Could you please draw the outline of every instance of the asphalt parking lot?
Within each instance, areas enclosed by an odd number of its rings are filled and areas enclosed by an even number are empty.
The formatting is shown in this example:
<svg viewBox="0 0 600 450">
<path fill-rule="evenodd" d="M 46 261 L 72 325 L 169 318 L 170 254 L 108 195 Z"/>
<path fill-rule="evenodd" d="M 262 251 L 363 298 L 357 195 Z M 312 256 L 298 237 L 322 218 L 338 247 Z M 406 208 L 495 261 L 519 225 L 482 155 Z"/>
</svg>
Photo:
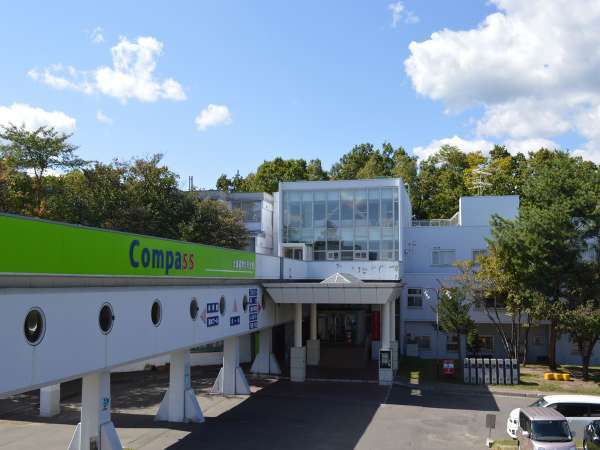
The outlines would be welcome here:
<svg viewBox="0 0 600 450">
<path fill-rule="evenodd" d="M 492 437 L 506 439 L 504 428 L 509 410 L 530 403 L 532 399 L 489 395 L 469 396 L 431 393 L 399 387 L 381 387 L 372 383 L 308 382 L 299 384 L 286 381 L 253 381 L 252 396 L 223 397 L 208 394 L 212 378 L 197 373 L 193 375 L 195 389 L 206 419 L 204 424 L 173 424 L 154 422 L 154 416 L 167 384 L 166 373 L 132 373 L 126 376 L 113 376 L 113 420 L 124 447 L 135 449 L 233 449 L 479 449 L 483 449 L 487 432 L 484 426 L 486 413 L 497 413 L 497 427 Z M 35 392 L 0 401 L 0 448 L 21 449 L 66 449 L 79 417 L 79 398 L 80 382 L 74 381 L 63 387 L 62 411 L 59 417 L 43 420 L 37 417 L 37 396 Z"/>
</svg>

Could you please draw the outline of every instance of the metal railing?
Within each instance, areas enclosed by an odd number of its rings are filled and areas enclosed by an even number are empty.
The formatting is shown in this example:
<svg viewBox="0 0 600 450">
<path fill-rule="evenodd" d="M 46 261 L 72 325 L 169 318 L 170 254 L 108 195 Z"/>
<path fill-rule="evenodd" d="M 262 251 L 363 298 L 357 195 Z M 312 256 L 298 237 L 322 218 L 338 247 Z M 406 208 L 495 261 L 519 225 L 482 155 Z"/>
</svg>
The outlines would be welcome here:
<svg viewBox="0 0 600 450">
<path fill-rule="evenodd" d="M 459 226 L 458 219 L 458 211 L 449 219 L 440 219 L 418 220 L 412 220 L 412 227 L 438 227 L 455 226 Z"/>
</svg>

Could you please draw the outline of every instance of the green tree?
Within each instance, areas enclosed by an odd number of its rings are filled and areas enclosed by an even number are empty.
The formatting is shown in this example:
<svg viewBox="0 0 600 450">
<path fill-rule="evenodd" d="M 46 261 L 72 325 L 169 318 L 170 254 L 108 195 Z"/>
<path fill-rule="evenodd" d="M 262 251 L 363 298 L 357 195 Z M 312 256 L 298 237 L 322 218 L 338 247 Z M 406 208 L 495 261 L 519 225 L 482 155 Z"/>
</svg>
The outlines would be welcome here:
<svg viewBox="0 0 600 450">
<path fill-rule="evenodd" d="M 322 163 L 320 159 L 314 159 L 310 160 L 307 166 L 307 179 L 311 181 L 315 181 L 328 180 L 328 175 L 326 171 L 322 167 Z"/>
<path fill-rule="evenodd" d="M 339 161 L 334 164 L 333 165 L 330 171 L 331 178 L 335 180 L 353 180 L 358 178 L 358 173 L 368 162 L 372 155 L 377 152 L 372 144 L 368 143 L 364 143 L 353 147 L 350 151 L 342 156 Z"/>
<path fill-rule="evenodd" d="M 179 224 L 187 220 L 193 212 L 193 206 L 191 198 L 178 189 L 178 176 L 167 167 L 160 164 L 163 155 L 157 154 L 147 159 L 137 159 L 130 165 L 124 176 L 124 187 L 126 195 L 130 202 L 124 217 L 124 226 L 132 232 L 174 239 L 179 238 Z"/>
<path fill-rule="evenodd" d="M 237 249 L 242 249 L 247 245 L 249 236 L 247 231 L 242 221 L 241 212 L 228 209 L 226 205 L 219 201 L 208 199 L 203 200 L 196 200 L 194 203 L 194 210 L 191 217 L 180 225 L 180 235 L 181 239 L 193 242 Z"/>
<path fill-rule="evenodd" d="M 216 189 L 220 191 L 226 192 L 230 192 L 232 189 L 232 180 L 228 178 L 226 174 L 222 174 L 217 180 L 216 185 Z"/>
<path fill-rule="evenodd" d="M 476 325 L 470 316 L 471 303 L 467 297 L 467 292 L 461 285 L 450 287 L 443 287 L 438 290 L 437 317 L 439 325 L 442 330 L 447 333 L 453 333 L 458 336 L 459 344 L 459 360 L 462 361 L 464 357 L 462 349 L 463 349 L 462 343 L 464 339 Z"/>
<path fill-rule="evenodd" d="M 589 380 L 589 368 L 591 356 L 594 348 L 600 336 L 600 309 L 597 301 L 592 301 L 580 305 L 566 311 L 561 318 L 561 330 L 569 334 L 572 342 L 576 343 L 582 359 L 582 376 L 583 380 Z"/>
<path fill-rule="evenodd" d="M 5 158 L 18 170 L 26 172 L 31 171 L 33 175 L 34 214 L 43 215 L 45 195 L 44 186 L 44 177 L 49 170 L 74 168 L 83 166 L 88 163 L 76 156 L 75 151 L 78 147 L 68 142 L 72 134 L 59 133 L 52 127 L 41 127 L 33 131 L 28 131 L 24 126 L 18 127 L 11 125 L 1 129 L 0 137 L 9 143 L 0 147 L 1 156 Z"/>
</svg>

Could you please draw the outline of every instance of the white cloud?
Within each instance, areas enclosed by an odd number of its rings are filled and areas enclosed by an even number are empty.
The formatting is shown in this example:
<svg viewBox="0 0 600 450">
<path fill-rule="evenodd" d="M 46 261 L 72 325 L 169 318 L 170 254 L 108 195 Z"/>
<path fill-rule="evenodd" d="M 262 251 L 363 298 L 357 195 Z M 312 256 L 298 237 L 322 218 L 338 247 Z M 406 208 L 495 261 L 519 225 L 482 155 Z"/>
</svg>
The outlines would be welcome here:
<svg viewBox="0 0 600 450">
<path fill-rule="evenodd" d="M 105 40 L 103 35 L 103 31 L 102 27 L 97 26 L 99 27 L 94 28 L 89 34 L 91 42 L 95 44 L 99 44 L 104 42 Z"/>
<path fill-rule="evenodd" d="M 38 107 L 33 107 L 29 105 L 20 103 L 14 103 L 10 106 L 0 106 L 0 125 L 5 126 L 12 124 L 19 127 L 23 124 L 27 130 L 32 131 L 42 126 L 49 126 L 53 127 L 58 131 L 68 133 L 74 131 L 76 127 L 76 119 L 75 119 L 60 111 L 47 111 Z"/>
<path fill-rule="evenodd" d="M 587 0 L 490 0 L 498 9 L 475 28 L 461 31 L 445 29 L 434 33 L 424 42 L 413 42 L 409 45 L 410 55 L 405 61 L 405 69 L 416 91 L 430 99 L 442 101 L 450 112 L 476 106 L 483 106 L 484 114 L 476 123 L 475 133 L 482 138 L 489 136 L 522 142 L 531 139 L 547 138 L 573 131 L 591 140 L 600 134 L 600 121 L 588 120 L 600 109 L 600 85 L 597 80 L 600 72 L 600 54 L 597 50 L 600 39 L 600 2 Z"/>
<path fill-rule="evenodd" d="M 98 110 L 96 114 L 96 118 L 98 122 L 105 124 L 111 125 L 113 122 L 113 120 L 102 112 L 103 111 Z"/>
<path fill-rule="evenodd" d="M 388 4 L 388 9 L 392 15 L 392 27 L 396 28 L 401 22 L 409 24 L 413 24 L 419 22 L 419 17 L 414 14 L 413 12 L 406 9 L 402 1 L 396 1 L 398 2 Z"/>
<path fill-rule="evenodd" d="M 29 76 L 36 81 L 40 81 L 56 89 L 70 89 L 89 94 L 98 93 L 117 98 L 124 103 L 131 99 L 147 102 L 154 102 L 160 99 L 177 100 L 185 100 L 186 96 L 181 84 L 171 78 L 160 80 L 155 77 L 156 59 L 162 54 L 163 44 L 159 41 L 152 37 L 138 37 L 135 42 L 131 42 L 126 38 L 122 37 L 117 45 L 111 48 L 112 58 L 112 67 L 104 66 L 88 71 L 79 70 L 71 66 L 64 67 L 60 64 L 53 65 L 41 71 L 33 69 L 28 72 Z"/>
<path fill-rule="evenodd" d="M 413 154 L 420 159 L 425 159 L 434 154 L 444 145 L 456 146 L 463 151 L 468 153 L 478 151 L 486 154 L 494 147 L 493 143 L 486 140 L 466 140 L 457 136 L 452 136 L 454 137 L 434 140 L 426 146 L 421 146 L 413 148 Z"/>
<path fill-rule="evenodd" d="M 511 154 L 522 153 L 527 156 L 529 152 L 534 152 L 542 148 L 553 149 L 557 149 L 561 147 L 558 144 L 550 140 L 542 138 L 530 138 L 521 140 L 517 139 L 510 139 L 502 143 L 507 147 L 507 148 Z"/>
<path fill-rule="evenodd" d="M 210 104 L 199 113 L 195 120 L 198 129 L 203 131 L 210 127 L 221 125 L 229 125 L 232 121 L 232 117 L 228 107 L 225 105 L 220 105 Z"/>
</svg>

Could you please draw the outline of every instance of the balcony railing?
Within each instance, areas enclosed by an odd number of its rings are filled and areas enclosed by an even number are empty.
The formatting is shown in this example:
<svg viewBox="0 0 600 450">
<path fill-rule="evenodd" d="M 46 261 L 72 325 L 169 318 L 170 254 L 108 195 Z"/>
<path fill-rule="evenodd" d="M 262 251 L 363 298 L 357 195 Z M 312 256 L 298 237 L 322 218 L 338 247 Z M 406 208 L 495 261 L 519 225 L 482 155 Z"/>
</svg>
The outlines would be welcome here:
<svg viewBox="0 0 600 450">
<path fill-rule="evenodd" d="M 412 220 L 412 227 L 438 227 L 457 226 L 459 225 L 458 220 L 458 211 L 449 219 L 440 219 L 418 220 Z"/>
</svg>

